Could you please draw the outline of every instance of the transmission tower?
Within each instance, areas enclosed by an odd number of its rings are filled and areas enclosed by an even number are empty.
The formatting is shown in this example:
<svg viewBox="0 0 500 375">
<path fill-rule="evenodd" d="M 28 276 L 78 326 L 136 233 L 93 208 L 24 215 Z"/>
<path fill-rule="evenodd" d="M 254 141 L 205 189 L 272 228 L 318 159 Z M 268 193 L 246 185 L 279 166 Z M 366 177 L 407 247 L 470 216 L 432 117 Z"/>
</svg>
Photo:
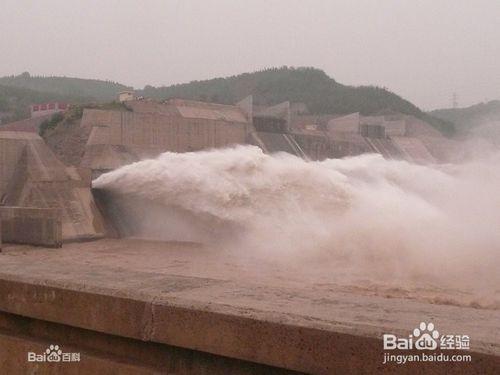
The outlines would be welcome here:
<svg viewBox="0 0 500 375">
<path fill-rule="evenodd" d="M 456 92 L 454 92 L 452 96 L 452 107 L 454 108 L 458 108 L 458 96 Z"/>
</svg>

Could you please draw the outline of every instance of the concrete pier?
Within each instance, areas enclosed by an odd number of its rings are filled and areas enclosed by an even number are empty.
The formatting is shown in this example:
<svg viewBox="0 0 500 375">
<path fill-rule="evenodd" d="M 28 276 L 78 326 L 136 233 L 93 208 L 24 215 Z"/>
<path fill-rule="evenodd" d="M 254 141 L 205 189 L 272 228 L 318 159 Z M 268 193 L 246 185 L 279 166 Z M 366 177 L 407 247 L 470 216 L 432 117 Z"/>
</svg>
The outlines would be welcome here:
<svg viewBox="0 0 500 375">
<path fill-rule="evenodd" d="M 62 247 L 62 222 L 61 213 L 60 209 L 16 207 L 0 207 L 0 220 L 2 223 L 0 227 L 1 236 L 0 239 L 7 243 L 27 244 L 40 246 L 53 247 Z"/>
</svg>

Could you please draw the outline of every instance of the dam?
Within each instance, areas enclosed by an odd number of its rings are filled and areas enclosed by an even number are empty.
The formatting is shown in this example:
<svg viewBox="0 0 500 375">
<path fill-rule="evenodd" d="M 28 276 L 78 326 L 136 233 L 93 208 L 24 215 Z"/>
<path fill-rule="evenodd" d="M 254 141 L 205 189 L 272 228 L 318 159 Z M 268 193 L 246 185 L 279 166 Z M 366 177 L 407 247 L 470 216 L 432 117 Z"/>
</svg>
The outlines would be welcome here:
<svg viewBox="0 0 500 375">
<path fill-rule="evenodd" d="M 477 247 L 474 253 L 461 248 L 464 258 L 486 260 L 474 264 L 482 279 L 496 280 L 495 260 L 487 245 L 496 242 L 496 233 L 481 226 L 483 241 L 463 235 L 464 222 L 447 220 L 491 212 L 490 202 L 477 196 L 474 211 L 452 203 L 451 196 L 469 197 L 469 179 L 462 190 L 457 176 L 484 170 L 491 179 L 491 165 L 457 167 L 453 174 L 432 165 L 441 159 L 435 150 L 440 142 L 455 147 L 416 119 L 389 114 L 367 119 L 361 115 L 312 117 L 292 115 L 289 102 L 262 109 L 247 98 L 234 106 L 174 99 L 163 103 L 146 100 L 131 101 L 121 110 L 85 109 L 72 134 L 83 143 L 77 148 L 68 135 L 58 150 L 33 132 L 0 131 L 0 222 L 3 241 L 0 256 L 0 365 L 7 372 L 75 373 L 290 374 L 457 372 L 493 373 L 500 365 L 498 300 L 494 292 L 464 288 L 472 272 L 457 261 L 446 269 L 457 238 Z M 450 355 L 471 355 L 469 362 L 384 363 L 383 334 L 407 337 L 423 321 L 431 321 L 441 334 L 468 335 L 471 348 L 446 351 Z M 496 187 L 479 176 L 473 185 L 493 193 Z M 442 256 L 429 245 L 429 237 L 436 238 L 441 234 Z M 431 195 L 429 186 L 442 185 L 444 193 Z M 418 354 L 418 350 L 395 350 L 394 354 Z M 59 361 L 42 361 L 47 350 Z"/>
</svg>

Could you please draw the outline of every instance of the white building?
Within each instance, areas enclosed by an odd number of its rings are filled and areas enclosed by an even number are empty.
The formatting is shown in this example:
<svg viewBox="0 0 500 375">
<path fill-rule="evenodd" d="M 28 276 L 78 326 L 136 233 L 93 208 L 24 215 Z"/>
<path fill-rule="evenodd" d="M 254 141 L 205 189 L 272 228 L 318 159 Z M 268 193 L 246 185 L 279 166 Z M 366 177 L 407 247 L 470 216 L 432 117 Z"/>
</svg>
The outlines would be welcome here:
<svg viewBox="0 0 500 375">
<path fill-rule="evenodd" d="M 135 99 L 135 95 L 133 91 L 123 91 L 118 93 L 118 98 L 119 102 L 123 102 L 133 100 Z"/>
</svg>

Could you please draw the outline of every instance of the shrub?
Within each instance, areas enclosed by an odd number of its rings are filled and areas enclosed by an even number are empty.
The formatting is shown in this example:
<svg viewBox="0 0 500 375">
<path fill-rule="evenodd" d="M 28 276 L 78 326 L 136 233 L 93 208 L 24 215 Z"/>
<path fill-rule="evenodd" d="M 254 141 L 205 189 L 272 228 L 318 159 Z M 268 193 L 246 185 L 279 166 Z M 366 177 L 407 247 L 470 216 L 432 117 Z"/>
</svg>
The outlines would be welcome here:
<svg viewBox="0 0 500 375">
<path fill-rule="evenodd" d="M 53 129 L 58 123 L 62 121 L 64 117 L 62 113 L 58 112 L 59 113 L 56 113 L 49 119 L 44 120 L 40 125 L 39 130 L 39 136 L 43 136 L 45 132 L 49 129 Z"/>
</svg>

